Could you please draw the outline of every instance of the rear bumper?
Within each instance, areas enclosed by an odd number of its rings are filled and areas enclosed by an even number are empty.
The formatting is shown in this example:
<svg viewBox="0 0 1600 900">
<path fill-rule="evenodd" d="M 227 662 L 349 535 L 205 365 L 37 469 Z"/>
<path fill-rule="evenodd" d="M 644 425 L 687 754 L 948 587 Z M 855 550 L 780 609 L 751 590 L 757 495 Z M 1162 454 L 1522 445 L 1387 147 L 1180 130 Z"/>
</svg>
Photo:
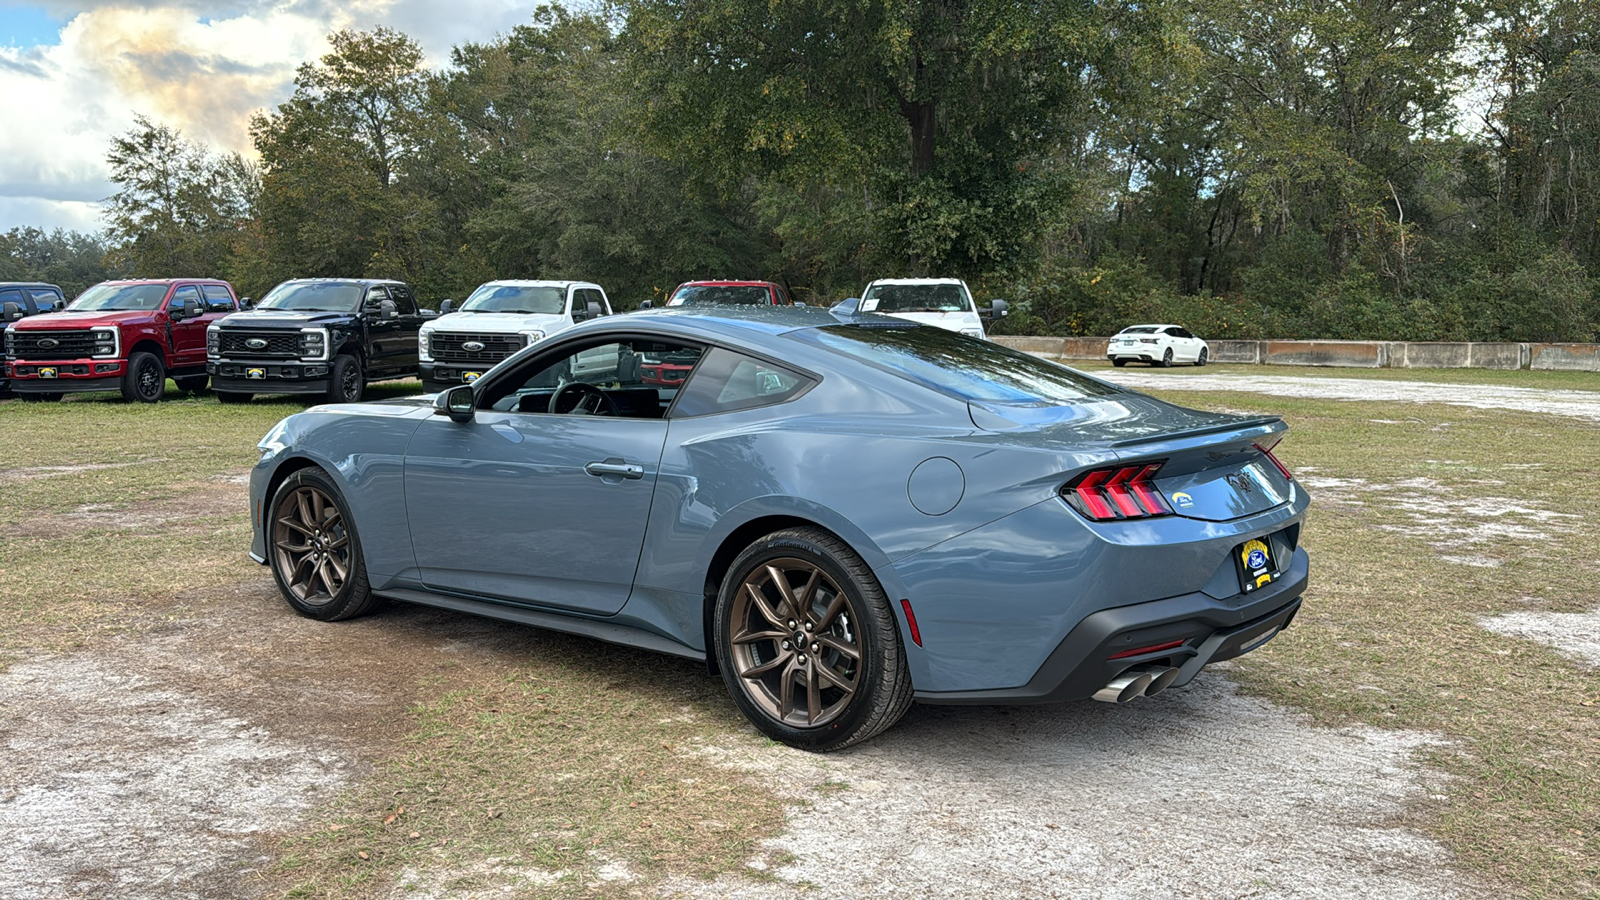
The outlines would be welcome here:
<svg viewBox="0 0 1600 900">
<path fill-rule="evenodd" d="M 1103 610 L 1087 616 L 1065 637 L 1026 684 L 1006 689 L 950 692 L 916 692 L 917 701 L 935 704 L 1024 704 L 1056 702 L 1088 698 L 1122 672 L 1135 666 L 1157 664 L 1179 667 L 1180 673 L 1173 686 L 1186 684 L 1207 664 L 1235 657 L 1259 647 L 1289 625 L 1299 609 L 1309 578 L 1309 556 L 1303 548 L 1296 548 L 1289 565 L 1274 583 L 1257 591 L 1218 600 L 1202 592 Z M 1108 658 L 1138 647 L 1156 646 L 1182 640 L 1180 647 L 1116 659 Z"/>
</svg>

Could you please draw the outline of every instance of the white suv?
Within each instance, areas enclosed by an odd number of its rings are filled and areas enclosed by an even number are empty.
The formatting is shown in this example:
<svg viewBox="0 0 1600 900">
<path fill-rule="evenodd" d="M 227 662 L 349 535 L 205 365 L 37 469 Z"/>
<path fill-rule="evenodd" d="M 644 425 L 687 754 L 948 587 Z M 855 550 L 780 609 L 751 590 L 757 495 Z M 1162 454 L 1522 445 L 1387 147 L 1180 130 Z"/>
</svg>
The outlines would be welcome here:
<svg viewBox="0 0 1600 900">
<path fill-rule="evenodd" d="M 1006 308 L 1005 300 L 994 300 L 989 310 L 979 311 L 966 284 L 960 279 L 880 279 L 869 283 L 862 295 L 858 310 L 863 313 L 872 312 L 906 319 L 962 333 L 977 338 L 986 338 L 983 320 L 1004 317 Z"/>
<path fill-rule="evenodd" d="M 594 283 L 567 281 L 504 280 L 481 284 L 455 312 L 448 299 L 441 304 L 441 316 L 424 324 L 419 335 L 420 374 L 426 391 L 436 392 L 458 384 L 471 383 L 498 362 L 529 345 L 590 318 L 613 314 L 604 290 Z"/>
<path fill-rule="evenodd" d="M 1189 362 L 1202 367 L 1208 362 L 1209 351 L 1207 343 L 1180 326 L 1157 324 L 1129 326 L 1111 338 L 1106 351 L 1107 357 L 1115 366 L 1120 367 L 1133 360 L 1160 366 L 1169 366 L 1174 362 Z"/>
</svg>

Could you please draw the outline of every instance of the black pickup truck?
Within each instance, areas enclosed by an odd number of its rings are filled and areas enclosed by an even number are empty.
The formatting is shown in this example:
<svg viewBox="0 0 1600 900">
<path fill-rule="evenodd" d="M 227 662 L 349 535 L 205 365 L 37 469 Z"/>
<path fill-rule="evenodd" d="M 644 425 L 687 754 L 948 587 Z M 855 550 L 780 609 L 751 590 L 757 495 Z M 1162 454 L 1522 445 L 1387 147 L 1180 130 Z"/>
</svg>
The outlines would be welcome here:
<svg viewBox="0 0 1600 900">
<path fill-rule="evenodd" d="M 207 368 L 213 392 L 222 403 L 246 402 L 258 393 L 322 394 L 330 402 L 359 402 L 367 382 L 418 374 L 418 330 L 436 312 L 419 308 L 409 286 L 397 281 L 372 279 L 296 279 L 280 283 L 250 311 L 229 315 L 209 328 L 207 338 Z"/>
<path fill-rule="evenodd" d="M 0 391 L 6 391 L 9 384 L 4 335 L 9 324 L 31 315 L 55 311 L 65 306 L 65 299 L 61 288 L 53 284 L 30 282 L 0 282 Z"/>
</svg>

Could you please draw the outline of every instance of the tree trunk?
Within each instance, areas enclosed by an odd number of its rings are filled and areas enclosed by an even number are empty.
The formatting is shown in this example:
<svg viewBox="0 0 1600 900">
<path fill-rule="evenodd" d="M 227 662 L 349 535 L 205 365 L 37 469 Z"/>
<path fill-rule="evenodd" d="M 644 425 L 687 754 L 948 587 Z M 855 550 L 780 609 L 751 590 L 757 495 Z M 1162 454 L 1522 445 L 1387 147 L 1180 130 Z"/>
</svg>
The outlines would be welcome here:
<svg viewBox="0 0 1600 900">
<path fill-rule="evenodd" d="M 912 152 L 911 169 L 913 176 L 921 176 L 931 172 L 934 166 L 936 105 L 933 101 L 901 101 L 901 110 L 909 125 Z"/>
</svg>

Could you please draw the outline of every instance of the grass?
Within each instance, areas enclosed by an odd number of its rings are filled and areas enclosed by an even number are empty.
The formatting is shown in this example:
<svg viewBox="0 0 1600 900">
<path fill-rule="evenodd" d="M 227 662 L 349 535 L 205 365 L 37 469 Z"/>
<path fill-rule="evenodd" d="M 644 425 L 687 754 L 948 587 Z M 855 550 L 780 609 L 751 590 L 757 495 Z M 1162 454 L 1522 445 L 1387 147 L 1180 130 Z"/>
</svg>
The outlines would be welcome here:
<svg viewBox="0 0 1600 900">
<path fill-rule="evenodd" d="M 1547 647 L 1484 630 L 1480 618 L 1510 611 L 1584 611 L 1596 607 L 1600 530 L 1592 511 L 1600 427 L 1579 420 L 1461 407 L 1410 405 L 1401 421 L 1383 404 L 1174 392 L 1176 403 L 1284 414 L 1293 428 L 1280 453 L 1307 484 L 1319 484 L 1304 540 L 1313 554 L 1313 584 L 1296 626 L 1231 668 L 1250 690 L 1335 725 L 1358 723 L 1433 732 L 1446 738 L 1428 761 L 1449 777 L 1409 824 L 1444 841 L 1463 865 L 1529 897 L 1600 897 L 1600 674 Z M 782 829 L 785 803 L 758 779 L 706 763 L 707 748 L 755 742 L 714 681 L 684 662 L 578 639 L 552 638 L 538 647 L 445 675 L 421 672 L 399 750 L 375 761 L 371 773 L 282 840 L 269 888 L 290 896 L 349 898 L 395 893 L 466 895 L 508 887 L 514 897 L 641 893 L 668 876 L 753 875 L 745 863 Z M 223 407 L 203 395 L 138 406 L 88 394 L 57 404 L 0 403 L 0 441 L 8 450 L 0 475 L 0 659 L 97 644 L 110 632 L 144 629 L 166 600 L 186 590 L 259 578 L 262 570 L 245 559 L 246 512 L 229 483 L 255 461 L 254 443 L 276 419 L 306 405 L 295 400 Z M 1293 369 L 1292 374 L 1577 387 L 1585 373 L 1323 371 Z M 121 527 L 117 518 L 145 517 L 146 528 Z M 817 796 L 850 788 L 826 781 Z M 1232 366 L 1246 375 L 1285 370 Z M 637 880 L 606 881 L 619 870 Z"/>
</svg>

